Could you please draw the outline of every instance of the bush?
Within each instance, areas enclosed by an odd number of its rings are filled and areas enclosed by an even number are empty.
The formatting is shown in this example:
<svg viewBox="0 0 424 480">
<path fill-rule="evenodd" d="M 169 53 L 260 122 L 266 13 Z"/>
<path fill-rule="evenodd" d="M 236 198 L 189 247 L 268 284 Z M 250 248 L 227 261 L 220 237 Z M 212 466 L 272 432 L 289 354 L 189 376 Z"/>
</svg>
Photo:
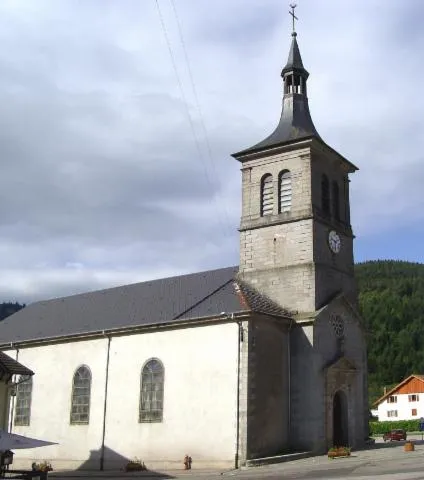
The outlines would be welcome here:
<svg viewBox="0 0 424 480">
<path fill-rule="evenodd" d="M 415 420 L 411 420 L 389 421 L 373 421 L 369 422 L 370 435 L 376 435 L 383 434 L 393 429 L 403 429 L 407 432 L 419 431 L 419 419 Z"/>
</svg>

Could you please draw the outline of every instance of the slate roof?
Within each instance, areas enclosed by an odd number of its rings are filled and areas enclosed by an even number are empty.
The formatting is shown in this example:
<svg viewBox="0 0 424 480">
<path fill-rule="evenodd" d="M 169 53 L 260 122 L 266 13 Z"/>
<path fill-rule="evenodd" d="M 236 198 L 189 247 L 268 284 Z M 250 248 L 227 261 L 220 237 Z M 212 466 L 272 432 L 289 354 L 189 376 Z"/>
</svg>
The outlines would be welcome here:
<svg viewBox="0 0 424 480">
<path fill-rule="evenodd" d="M 304 67 L 303 64 L 299 48 L 296 37 L 297 36 L 296 32 L 292 32 L 292 41 L 287 62 L 285 66 L 282 71 L 282 77 L 286 72 L 295 71 L 304 74 L 307 78 L 308 73 Z"/>
<path fill-rule="evenodd" d="M 283 105 L 279 123 L 274 131 L 270 135 L 260 142 L 252 146 L 232 155 L 235 159 L 243 161 L 242 157 L 248 154 L 255 153 L 271 148 L 306 139 L 315 138 L 322 141 L 316 129 L 312 120 L 309 108 L 307 96 L 303 93 L 285 93 L 283 99 Z M 280 74 L 284 77 L 287 73 L 294 72 L 302 76 L 305 83 L 309 75 L 303 65 L 298 44 L 296 38 L 296 33 L 292 33 L 292 40 L 287 63 Z"/>
<path fill-rule="evenodd" d="M 251 286 L 237 278 L 238 266 L 149 281 L 34 303 L 20 310 L 0 323 L 0 345 L 4 348 L 11 343 L 49 339 L 128 328 L 159 325 L 196 319 L 218 316 L 224 312 L 228 314 L 254 311 L 271 315 L 287 317 L 291 314 L 257 291 Z"/>
<path fill-rule="evenodd" d="M 2 380 L 5 376 L 10 378 L 14 374 L 31 376 L 35 373 L 3 352 L 0 351 L 0 377 Z"/>
</svg>

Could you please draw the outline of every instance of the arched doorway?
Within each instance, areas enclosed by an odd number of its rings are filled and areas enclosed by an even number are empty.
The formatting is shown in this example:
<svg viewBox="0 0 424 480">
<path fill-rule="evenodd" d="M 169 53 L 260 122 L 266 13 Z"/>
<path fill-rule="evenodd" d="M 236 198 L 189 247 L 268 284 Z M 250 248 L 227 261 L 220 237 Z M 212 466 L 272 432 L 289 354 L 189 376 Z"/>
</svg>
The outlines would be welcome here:
<svg viewBox="0 0 424 480">
<path fill-rule="evenodd" d="M 345 393 L 341 389 L 335 393 L 333 401 L 333 446 L 348 446 L 348 419 L 347 398 Z"/>
</svg>

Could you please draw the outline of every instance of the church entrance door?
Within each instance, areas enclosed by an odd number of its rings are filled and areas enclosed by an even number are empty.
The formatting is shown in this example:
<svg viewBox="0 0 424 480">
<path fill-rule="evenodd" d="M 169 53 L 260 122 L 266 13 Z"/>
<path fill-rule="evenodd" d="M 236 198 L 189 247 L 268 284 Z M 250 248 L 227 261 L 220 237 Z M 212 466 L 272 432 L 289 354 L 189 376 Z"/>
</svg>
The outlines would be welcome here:
<svg viewBox="0 0 424 480">
<path fill-rule="evenodd" d="M 333 401 L 333 446 L 348 446 L 348 419 L 347 398 L 345 392 L 340 390 L 335 393 Z"/>
</svg>

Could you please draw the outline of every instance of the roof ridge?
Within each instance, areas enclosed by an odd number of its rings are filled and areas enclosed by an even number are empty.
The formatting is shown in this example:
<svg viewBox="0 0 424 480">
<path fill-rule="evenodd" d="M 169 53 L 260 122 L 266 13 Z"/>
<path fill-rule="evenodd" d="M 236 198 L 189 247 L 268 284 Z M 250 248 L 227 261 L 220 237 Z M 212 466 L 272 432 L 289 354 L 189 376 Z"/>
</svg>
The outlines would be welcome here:
<svg viewBox="0 0 424 480">
<path fill-rule="evenodd" d="M 184 310 L 174 317 L 173 320 L 176 320 L 198 306 L 206 300 L 211 297 L 219 291 L 226 287 L 228 284 L 234 281 L 234 278 L 231 278 L 217 288 L 215 289 L 207 295 L 193 304 L 189 307 Z"/>
</svg>

